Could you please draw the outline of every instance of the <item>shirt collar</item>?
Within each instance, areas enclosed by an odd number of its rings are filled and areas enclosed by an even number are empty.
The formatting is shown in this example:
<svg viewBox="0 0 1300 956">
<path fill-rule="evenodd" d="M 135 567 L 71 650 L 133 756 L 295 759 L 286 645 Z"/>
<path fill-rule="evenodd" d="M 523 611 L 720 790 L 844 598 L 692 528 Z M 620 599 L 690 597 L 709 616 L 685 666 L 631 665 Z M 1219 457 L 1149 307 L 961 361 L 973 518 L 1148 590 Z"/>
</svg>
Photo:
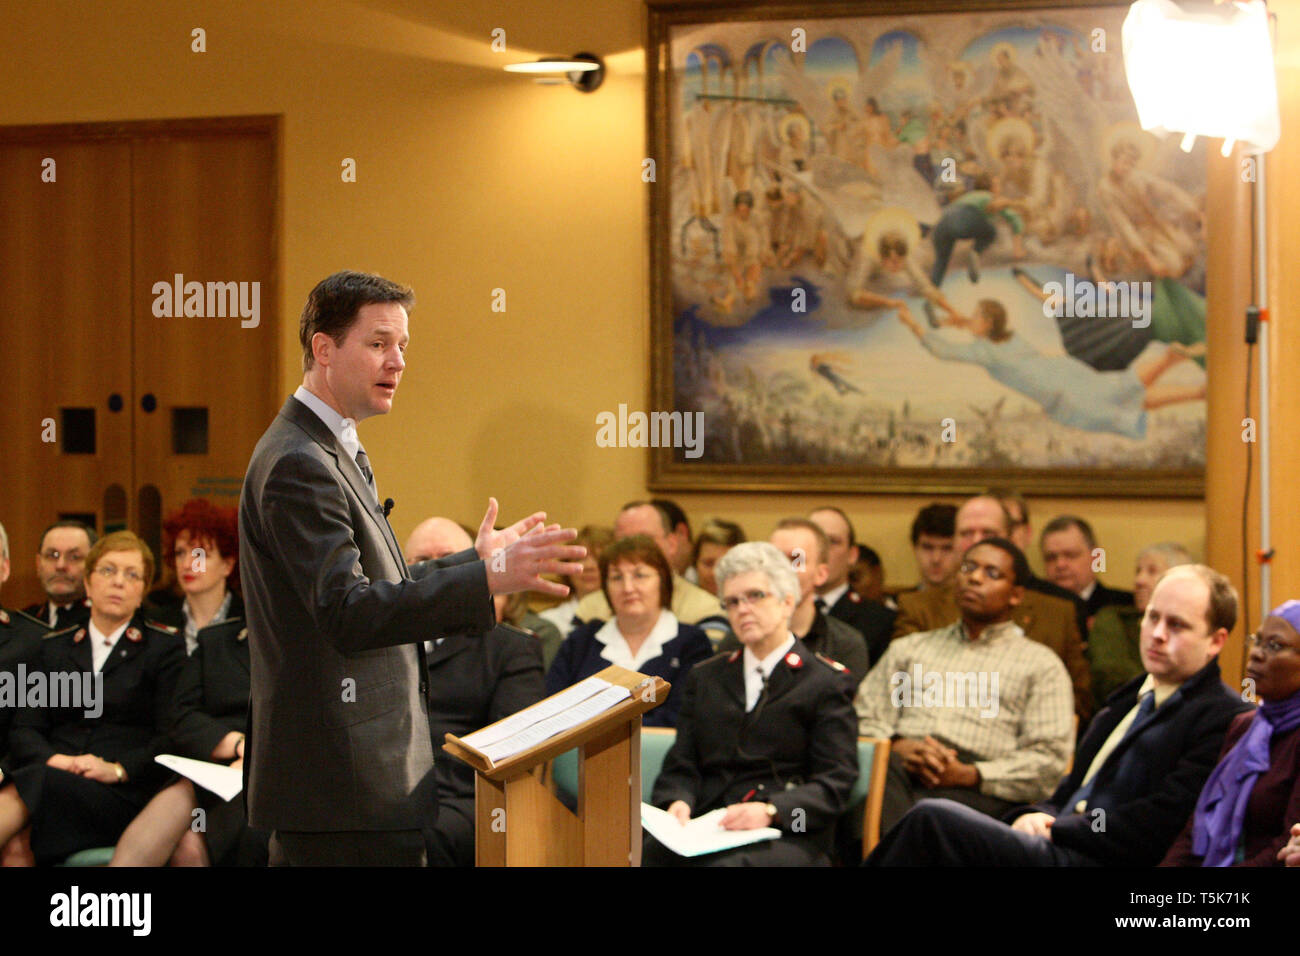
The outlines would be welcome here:
<svg viewBox="0 0 1300 956">
<path fill-rule="evenodd" d="M 314 412 L 331 431 L 349 454 L 354 458 L 361 447 L 356 430 L 356 423 L 354 419 L 344 417 L 304 386 L 300 384 L 293 396 Z"/>
<path fill-rule="evenodd" d="M 665 644 L 677 635 L 677 618 L 668 609 L 662 609 L 656 622 L 635 655 L 631 654 L 629 646 L 617 626 L 616 618 L 612 617 L 606 621 L 594 636 L 604 646 L 600 657 L 633 670 L 638 666 L 661 655 Z"/>
<path fill-rule="evenodd" d="M 846 582 L 836 588 L 818 596 L 825 604 L 828 610 L 834 606 L 838 602 L 849 589 L 849 584 Z"/>
<path fill-rule="evenodd" d="M 109 646 L 116 644 L 126 630 L 131 625 L 129 620 L 109 634 L 107 636 L 95 626 L 92 619 L 87 625 L 89 636 L 92 642 L 92 647 L 99 646 L 105 646 L 105 639 L 108 638 Z"/>
<path fill-rule="evenodd" d="M 1154 691 L 1154 706 L 1156 710 L 1183 686 L 1183 681 L 1176 685 L 1169 685 L 1157 684 L 1149 673 L 1139 689 L 1137 697 L 1139 703 L 1147 692 Z"/>
<path fill-rule="evenodd" d="M 1085 602 L 1089 600 L 1096 589 L 1098 583 L 1095 579 L 1082 591 L 1077 595 Z"/>
<path fill-rule="evenodd" d="M 743 654 L 743 665 L 745 673 L 752 673 L 755 668 L 760 669 L 765 676 L 770 676 L 776 665 L 793 647 L 795 639 L 792 633 L 788 633 L 787 639 L 775 650 L 761 660 L 756 658 L 749 646 L 745 646 Z"/>
<path fill-rule="evenodd" d="M 968 644 L 974 643 L 981 644 L 987 644 L 1009 635 L 1015 635 L 1024 636 L 1023 630 L 1012 620 L 989 625 L 982 630 L 978 639 L 972 642 L 964 622 L 960 618 L 956 624 L 956 635 L 961 642 Z"/>
</svg>

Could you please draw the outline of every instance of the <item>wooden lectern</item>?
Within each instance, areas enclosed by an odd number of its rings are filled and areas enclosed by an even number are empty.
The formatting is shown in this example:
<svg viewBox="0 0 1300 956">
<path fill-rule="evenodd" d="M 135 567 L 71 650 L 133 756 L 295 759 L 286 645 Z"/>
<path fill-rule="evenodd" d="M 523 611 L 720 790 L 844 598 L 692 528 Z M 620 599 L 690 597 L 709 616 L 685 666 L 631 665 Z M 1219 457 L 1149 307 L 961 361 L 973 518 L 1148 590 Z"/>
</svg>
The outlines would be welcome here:
<svg viewBox="0 0 1300 956">
<path fill-rule="evenodd" d="M 452 733 L 447 734 L 444 749 L 476 770 L 476 866 L 639 866 L 641 852 L 640 715 L 665 701 L 671 685 L 657 677 L 650 677 L 612 665 L 594 676 L 631 690 L 632 696 L 581 724 L 496 763 Z M 577 813 L 568 810 L 542 782 L 542 772 L 548 761 L 577 746 L 579 752 Z"/>
</svg>

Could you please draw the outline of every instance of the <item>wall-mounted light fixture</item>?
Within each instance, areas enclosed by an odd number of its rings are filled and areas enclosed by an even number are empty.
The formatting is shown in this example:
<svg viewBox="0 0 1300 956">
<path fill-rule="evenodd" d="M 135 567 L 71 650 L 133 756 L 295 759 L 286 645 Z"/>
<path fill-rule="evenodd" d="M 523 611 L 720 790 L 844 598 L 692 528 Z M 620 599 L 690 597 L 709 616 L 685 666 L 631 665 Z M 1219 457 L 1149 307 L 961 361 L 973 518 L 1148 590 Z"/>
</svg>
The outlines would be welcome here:
<svg viewBox="0 0 1300 956">
<path fill-rule="evenodd" d="M 604 63 L 600 57 L 587 53 L 579 53 L 569 58 L 545 57 L 540 60 L 506 65 L 505 70 L 509 72 L 535 74 L 535 82 L 545 85 L 558 85 L 566 80 L 575 88 L 584 93 L 591 93 L 602 84 L 605 73 Z"/>
</svg>

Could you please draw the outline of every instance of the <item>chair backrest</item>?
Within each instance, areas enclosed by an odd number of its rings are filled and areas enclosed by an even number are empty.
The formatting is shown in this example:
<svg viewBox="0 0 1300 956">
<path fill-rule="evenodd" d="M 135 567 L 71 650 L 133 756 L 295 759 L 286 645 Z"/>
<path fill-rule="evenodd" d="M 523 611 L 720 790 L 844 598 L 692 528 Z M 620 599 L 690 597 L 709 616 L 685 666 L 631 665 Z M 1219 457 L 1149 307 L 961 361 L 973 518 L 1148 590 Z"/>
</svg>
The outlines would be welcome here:
<svg viewBox="0 0 1300 956">
<path fill-rule="evenodd" d="M 641 797 L 643 802 L 648 802 L 655 782 L 661 770 L 665 757 L 675 740 L 676 733 L 674 728 L 643 727 L 641 731 Z M 556 757 L 552 764 L 552 773 L 558 793 L 576 799 L 578 787 L 578 753 L 576 748 Z"/>
<path fill-rule="evenodd" d="M 880 840 L 880 826 L 886 777 L 888 769 L 891 743 L 888 739 L 880 738 L 858 737 L 857 749 L 859 770 L 858 778 L 850 794 L 848 814 L 853 814 L 860 807 L 863 814 L 863 856 L 864 860 Z"/>
</svg>

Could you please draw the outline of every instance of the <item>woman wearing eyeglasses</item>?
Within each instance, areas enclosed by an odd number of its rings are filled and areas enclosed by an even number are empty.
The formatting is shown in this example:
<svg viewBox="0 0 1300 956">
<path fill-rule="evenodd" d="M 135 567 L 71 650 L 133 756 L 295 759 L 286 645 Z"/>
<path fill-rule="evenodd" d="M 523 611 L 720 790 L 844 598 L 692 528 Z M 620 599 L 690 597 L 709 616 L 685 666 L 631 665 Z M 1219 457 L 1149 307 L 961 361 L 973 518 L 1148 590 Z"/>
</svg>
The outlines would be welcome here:
<svg viewBox="0 0 1300 956">
<path fill-rule="evenodd" d="M 855 686 L 842 666 L 819 658 L 791 633 L 789 622 L 800 595 L 799 581 L 787 558 L 769 542 L 751 542 L 734 546 L 718 563 L 716 573 L 731 627 L 744 647 L 729 654 L 718 655 L 694 668 L 683 683 L 676 738 L 653 789 L 651 802 L 684 822 L 723 807 L 722 827 L 735 831 L 771 827 L 781 830 L 780 838 L 694 858 L 680 858 L 647 835 L 643 851 L 643 865 L 828 865 L 835 820 L 843 811 L 858 773 L 856 754 L 857 722 L 851 703 Z"/>
<path fill-rule="evenodd" d="M 11 737 L 15 773 L 0 786 L 0 838 L 6 865 L 50 864 L 84 848 L 112 845 L 169 774 L 153 759 L 165 749 L 172 692 L 186 654 L 180 636 L 146 623 L 138 613 L 155 565 L 149 546 L 129 531 L 108 534 L 91 548 L 85 563 L 85 584 L 91 605 L 88 625 L 59 632 L 43 640 L 39 665 L 51 695 L 45 705 L 20 708 Z"/>
<path fill-rule="evenodd" d="M 1161 866 L 1283 866 L 1288 854 L 1284 854 L 1294 822 L 1300 818 L 1300 601 L 1289 600 L 1273 610 L 1247 642 L 1246 688 L 1262 701 L 1261 706 L 1236 717 L 1226 733 L 1220 759 L 1201 791 L 1193 815 L 1163 861 Z"/>
<path fill-rule="evenodd" d="M 620 539 L 603 550 L 600 557 L 601 587 L 615 615 L 608 621 L 590 621 L 576 628 L 560 647 L 546 675 L 546 692 L 549 696 L 614 664 L 676 685 L 694 665 L 712 655 L 712 645 L 702 629 L 678 621 L 670 609 L 673 585 L 671 568 L 657 544 L 645 534 Z M 681 694 L 674 688 L 666 701 L 643 715 L 644 726 L 674 727 Z"/>
</svg>

